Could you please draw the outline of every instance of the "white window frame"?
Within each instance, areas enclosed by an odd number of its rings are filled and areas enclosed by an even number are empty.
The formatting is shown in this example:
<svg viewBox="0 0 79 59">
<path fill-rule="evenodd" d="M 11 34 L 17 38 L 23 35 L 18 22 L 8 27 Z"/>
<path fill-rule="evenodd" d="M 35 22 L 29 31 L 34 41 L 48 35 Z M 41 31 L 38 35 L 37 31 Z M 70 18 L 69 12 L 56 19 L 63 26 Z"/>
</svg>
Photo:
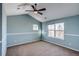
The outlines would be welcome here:
<svg viewBox="0 0 79 59">
<path fill-rule="evenodd" d="M 62 24 L 62 26 L 64 26 L 64 22 L 61 22 L 61 23 L 55 23 L 55 24 L 48 25 L 48 27 L 54 25 L 54 35 L 53 36 L 52 35 L 49 35 L 50 33 L 49 32 L 50 32 L 50 29 L 48 28 L 48 37 L 57 38 L 57 39 L 61 39 L 64 40 L 64 34 L 63 34 L 63 37 L 61 37 L 62 34 L 60 34 L 60 36 L 59 37 L 57 37 L 57 34 L 56 31 L 62 31 L 62 30 L 58 30 L 56 29 L 57 24 L 59 25 Z M 64 31 L 64 27 L 63 27 L 63 31 Z M 64 33 L 64 32 L 61 32 L 61 33 Z M 60 32 L 59 33 L 60 33 Z"/>
<path fill-rule="evenodd" d="M 55 24 L 55 38 L 61 39 L 64 40 L 64 22 L 58 23 Z M 58 29 L 56 29 L 57 27 L 56 26 L 58 26 L 61 25 L 62 27 L 59 28 Z M 57 33 L 56 32 L 59 31 L 59 34 L 57 38 Z M 62 33 L 63 33 L 63 36 L 62 36 Z M 62 31 L 63 31 L 63 32 Z"/>
<path fill-rule="evenodd" d="M 48 36 L 50 37 L 54 37 L 54 34 L 53 32 L 53 36 L 49 34 L 51 34 L 52 33 L 49 33 L 53 31 L 54 32 L 54 25 L 53 23 L 52 25 L 48 25 Z"/>
<path fill-rule="evenodd" d="M 33 31 L 38 31 L 38 29 L 39 29 L 37 24 L 33 24 Z"/>
</svg>

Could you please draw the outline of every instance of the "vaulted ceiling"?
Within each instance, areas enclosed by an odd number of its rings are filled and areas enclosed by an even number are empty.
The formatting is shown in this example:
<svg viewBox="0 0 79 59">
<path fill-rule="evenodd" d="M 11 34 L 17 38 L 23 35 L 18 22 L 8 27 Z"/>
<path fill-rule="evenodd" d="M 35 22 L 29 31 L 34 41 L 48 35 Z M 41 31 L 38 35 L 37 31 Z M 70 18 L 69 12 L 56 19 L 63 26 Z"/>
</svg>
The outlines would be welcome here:
<svg viewBox="0 0 79 59">
<path fill-rule="evenodd" d="M 32 10 L 32 9 L 28 4 L 25 8 L 24 6 L 24 9 L 22 9 L 18 10 L 17 7 L 17 6 L 21 4 L 19 3 L 8 3 L 4 5 L 6 6 L 5 7 L 7 16 L 15 15 L 28 14 L 35 18 L 37 20 L 43 22 L 47 21 L 61 18 L 66 17 L 77 15 L 79 15 L 79 4 L 77 3 L 38 3 L 37 9 L 38 8 L 39 9 L 44 7 L 45 9 L 46 7 L 46 11 L 41 12 L 44 14 L 42 16 L 38 14 L 35 14 L 31 12 L 27 12 L 24 10 Z"/>
</svg>

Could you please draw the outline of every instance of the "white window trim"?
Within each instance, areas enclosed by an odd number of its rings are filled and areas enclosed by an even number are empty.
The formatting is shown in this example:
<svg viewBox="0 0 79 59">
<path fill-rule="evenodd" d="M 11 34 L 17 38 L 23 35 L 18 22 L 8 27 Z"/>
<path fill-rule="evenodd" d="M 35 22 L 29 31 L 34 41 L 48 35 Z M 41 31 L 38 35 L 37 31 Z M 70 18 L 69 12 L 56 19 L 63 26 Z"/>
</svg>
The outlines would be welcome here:
<svg viewBox="0 0 79 59">
<path fill-rule="evenodd" d="M 37 24 L 33 24 L 33 31 L 38 31 L 39 28 Z"/>
<path fill-rule="evenodd" d="M 48 37 L 55 38 L 55 39 L 61 39 L 61 40 L 64 40 L 64 37 L 63 38 L 56 37 L 56 30 L 55 29 L 56 28 L 55 24 L 60 24 L 60 23 L 54 23 L 54 24 L 50 24 L 48 25 L 49 26 L 49 25 L 54 25 L 54 36 L 49 36 L 49 28 L 48 28 Z M 64 22 L 61 22 L 61 23 L 64 23 Z M 64 35 L 63 35 L 64 36 Z"/>
</svg>

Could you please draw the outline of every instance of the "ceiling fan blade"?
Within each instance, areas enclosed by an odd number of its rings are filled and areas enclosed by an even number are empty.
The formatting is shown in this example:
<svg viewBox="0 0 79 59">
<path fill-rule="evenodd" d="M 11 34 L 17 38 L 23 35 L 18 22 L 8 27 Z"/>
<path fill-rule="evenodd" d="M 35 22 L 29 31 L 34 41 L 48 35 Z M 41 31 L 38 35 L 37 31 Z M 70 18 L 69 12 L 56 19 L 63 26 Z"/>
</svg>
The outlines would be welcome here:
<svg viewBox="0 0 79 59">
<path fill-rule="evenodd" d="M 45 8 L 41 8 L 43 9 L 39 9 L 38 11 L 45 11 L 47 9 Z"/>
<path fill-rule="evenodd" d="M 24 10 L 27 11 L 32 11 L 33 13 L 33 10 Z"/>
<path fill-rule="evenodd" d="M 31 6 L 34 10 L 35 11 L 36 11 L 36 7 L 35 9 L 34 5 L 31 5 Z"/>
<path fill-rule="evenodd" d="M 38 14 L 42 15 L 44 14 L 38 11 Z"/>
</svg>

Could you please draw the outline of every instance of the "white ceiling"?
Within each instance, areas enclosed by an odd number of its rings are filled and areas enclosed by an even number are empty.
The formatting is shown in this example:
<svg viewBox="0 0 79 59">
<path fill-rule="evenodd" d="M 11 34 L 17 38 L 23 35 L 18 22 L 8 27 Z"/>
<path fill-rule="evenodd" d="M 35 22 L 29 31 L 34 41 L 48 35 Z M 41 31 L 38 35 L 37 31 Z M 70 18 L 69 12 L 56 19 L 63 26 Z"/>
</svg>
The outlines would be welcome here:
<svg viewBox="0 0 79 59">
<path fill-rule="evenodd" d="M 6 12 L 7 16 L 15 15 L 28 14 L 40 21 L 42 22 L 52 20 L 61 18 L 70 16 L 79 15 L 79 4 L 77 3 L 39 3 L 37 8 L 39 9 L 40 8 L 46 8 L 46 11 L 41 12 L 43 13 L 42 17 L 41 15 L 28 12 L 25 12 L 25 10 L 29 10 L 32 9 L 28 4 L 25 9 L 17 10 L 17 5 L 19 5 L 19 2 L 18 4 L 16 3 L 8 3 L 10 4 L 5 4 L 6 8 Z M 46 16 L 47 19 L 45 19 Z"/>
</svg>

